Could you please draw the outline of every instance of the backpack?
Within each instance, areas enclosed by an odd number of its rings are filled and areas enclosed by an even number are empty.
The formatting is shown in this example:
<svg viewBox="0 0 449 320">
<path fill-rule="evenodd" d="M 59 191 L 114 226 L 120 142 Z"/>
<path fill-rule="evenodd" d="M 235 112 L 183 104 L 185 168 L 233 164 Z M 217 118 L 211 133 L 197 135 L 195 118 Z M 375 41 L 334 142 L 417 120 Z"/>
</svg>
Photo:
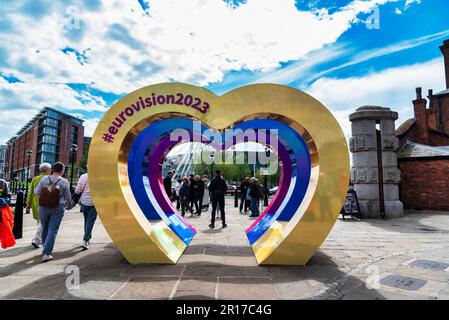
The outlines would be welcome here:
<svg viewBox="0 0 449 320">
<path fill-rule="evenodd" d="M 55 208 L 59 205 L 60 194 L 60 190 L 58 185 L 57 184 L 59 183 L 60 179 L 55 183 L 52 182 L 50 177 L 48 177 L 48 179 L 50 183 L 42 187 L 42 189 L 41 193 L 39 197 L 39 205 L 44 207 Z"/>
</svg>

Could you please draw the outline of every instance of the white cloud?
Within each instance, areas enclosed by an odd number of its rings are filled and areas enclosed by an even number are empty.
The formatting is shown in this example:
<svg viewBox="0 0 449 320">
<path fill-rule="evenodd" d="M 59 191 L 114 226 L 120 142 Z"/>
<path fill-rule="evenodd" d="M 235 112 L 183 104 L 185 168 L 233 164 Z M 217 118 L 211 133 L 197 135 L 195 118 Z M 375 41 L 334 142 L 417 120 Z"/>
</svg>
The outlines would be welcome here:
<svg viewBox="0 0 449 320">
<path fill-rule="evenodd" d="M 335 42 L 343 32 L 349 29 L 359 13 L 368 11 L 375 5 L 398 0 L 377 0 L 355 1 L 334 14 L 300 11 L 296 8 L 294 0 L 249 0 L 236 8 L 231 8 L 222 0 L 203 1 L 168 0 L 151 2 L 149 14 L 143 12 L 137 1 L 103 1 L 99 11 L 88 10 L 81 1 L 71 1 L 79 6 L 80 30 L 68 30 L 62 24 L 66 19 L 64 6 L 58 2 L 47 2 L 49 15 L 42 19 L 36 19 L 20 12 L 18 4 L 5 15 L 14 22 L 14 32 L 0 34 L 0 40 L 8 49 L 9 57 L 7 61 L 10 67 L 2 68 L 26 82 L 52 82 L 61 83 L 72 82 L 91 83 L 95 88 L 114 93 L 125 93 L 149 83 L 171 80 L 190 82 L 201 85 L 222 80 L 224 72 L 231 70 L 268 70 L 278 67 L 280 62 L 296 60 L 314 50 Z M 90 48 L 86 53 L 88 63 L 81 65 L 74 54 L 65 54 L 58 50 L 67 46 L 72 47 L 81 52 Z"/>
<path fill-rule="evenodd" d="M 415 99 L 415 92 L 414 88 L 422 86 L 424 94 L 429 89 L 439 90 L 444 85 L 444 67 L 442 59 L 436 59 L 426 63 L 388 69 L 381 72 L 370 74 L 366 76 L 340 79 L 322 78 L 314 82 L 306 91 L 307 92 L 318 99 L 334 112 L 348 138 L 350 135 L 350 125 L 348 117 L 356 108 L 366 105 L 376 105 L 390 108 L 399 113 L 400 118 L 397 122 L 397 126 L 407 119 L 413 117 L 413 109 L 412 100 Z"/>
<path fill-rule="evenodd" d="M 423 1 L 419 0 L 406 0 L 404 7 L 404 10 L 407 10 L 411 5 L 415 4 L 419 4 Z"/>
<path fill-rule="evenodd" d="M 0 107 L 3 126 L 12 121 L 4 110 L 14 107 L 35 110 L 44 106 L 63 107 L 69 110 L 104 110 L 105 102 L 85 92 L 79 94 L 64 83 L 82 83 L 103 91 L 118 94 L 126 93 L 148 84 L 169 81 L 177 81 L 203 85 L 223 80 L 224 72 L 246 70 L 269 72 L 279 67 L 281 62 L 296 61 L 311 52 L 333 43 L 356 22 L 359 14 L 368 12 L 375 6 L 400 0 L 355 0 L 345 7 L 331 14 L 326 11 L 299 11 L 295 5 L 295 0 L 249 0 L 236 7 L 231 7 L 221 0 L 168 0 L 151 2 L 149 11 L 144 12 L 137 1 L 100 0 L 96 1 L 73 0 L 64 2 L 45 0 L 36 0 L 32 2 L 16 1 L 0 8 L 1 18 L 11 27 L 0 30 L 0 70 L 5 74 L 12 74 L 24 83 L 0 82 L 0 96 L 4 102 Z M 84 55 L 82 65 L 75 53 L 60 51 L 67 47 L 73 48 Z M 66 22 L 79 22 L 80 29 L 71 30 Z M 67 13 L 79 11 L 79 16 L 71 17 Z M 278 77 L 291 77 L 288 70 Z"/>
<path fill-rule="evenodd" d="M 388 46 L 371 50 L 367 50 L 359 54 L 353 55 L 350 61 L 315 74 L 313 80 L 320 78 L 328 73 L 361 63 L 372 59 L 388 55 L 402 51 L 418 47 L 437 40 L 445 38 L 449 36 L 449 30 L 445 30 L 440 32 L 416 38 L 410 39 L 405 40 Z"/>
</svg>

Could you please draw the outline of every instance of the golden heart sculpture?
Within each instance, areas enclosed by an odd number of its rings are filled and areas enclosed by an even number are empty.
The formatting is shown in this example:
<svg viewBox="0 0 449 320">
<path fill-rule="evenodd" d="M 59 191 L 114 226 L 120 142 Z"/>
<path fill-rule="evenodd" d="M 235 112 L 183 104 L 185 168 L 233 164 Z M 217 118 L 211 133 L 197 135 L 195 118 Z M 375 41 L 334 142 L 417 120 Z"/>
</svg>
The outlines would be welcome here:
<svg viewBox="0 0 449 320">
<path fill-rule="evenodd" d="M 197 232 L 172 206 L 161 186 L 161 164 L 172 144 L 167 143 L 167 134 L 178 124 L 185 127 L 190 121 L 197 120 L 205 127 L 219 131 L 240 126 L 259 128 L 274 125 L 284 130 L 279 140 L 288 139 L 293 146 L 281 145 L 288 160 L 281 162 L 284 178 L 273 201 L 258 220 L 246 231 L 257 262 L 261 265 L 305 265 L 327 237 L 338 217 L 346 195 L 349 182 L 349 153 L 345 137 L 337 121 L 329 110 L 311 96 L 290 87 L 271 84 L 259 84 L 242 87 L 220 96 L 200 87 L 177 83 L 165 83 L 145 87 L 131 93 L 113 105 L 104 116 L 96 129 L 91 142 L 88 161 L 90 190 L 98 213 L 104 226 L 115 244 L 128 261 L 133 264 L 151 263 L 156 264 L 175 264 Z M 294 159 L 295 147 L 307 151 Z"/>
</svg>

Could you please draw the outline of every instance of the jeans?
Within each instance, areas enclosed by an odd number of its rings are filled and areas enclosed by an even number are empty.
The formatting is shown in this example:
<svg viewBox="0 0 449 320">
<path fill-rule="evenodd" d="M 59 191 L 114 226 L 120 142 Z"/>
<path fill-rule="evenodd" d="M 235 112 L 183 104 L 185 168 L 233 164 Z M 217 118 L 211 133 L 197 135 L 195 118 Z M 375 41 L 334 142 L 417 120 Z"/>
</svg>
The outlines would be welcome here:
<svg viewBox="0 0 449 320">
<path fill-rule="evenodd" d="M 92 230 L 97 217 L 97 212 L 94 206 L 84 206 L 83 204 L 83 208 L 82 210 L 84 217 L 84 235 L 83 239 L 84 241 L 88 241 L 91 239 L 92 235 Z"/>
<path fill-rule="evenodd" d="M 217 206 L 218 206 L 221 213 L 221 219 L 223 224 L 225 224 L 225 198 L 224 194 L 218 194 L 212 196 L 212 207 L 211 220 L 211 224 L 214 225 L 216 216 Z"/>
<path fill-rule="evenodd" d="M 186 209 L 192 213 L 193 215 L 193 211 L 192 209 L 189 205 L 189 199 L 187 198 L 182 197 L 180 201 L 181 201 L 181 213 L 184 218 L 186 210 Z"/>
<path fill-rule="evenodd" d="M 59 204 L 56 208 L 52 208 L 39 206 L 39 219 L 42 224 L 42 231 L 43 255 L 49 255 L 52 253 L 57 234 L 62 220 L 64 215 L 65 207 L 63 204 Z"/>
<path fill-rule="evenodd" d="M 256 215 L 256 216 L 260 215 L 259 206 L 259 198 L 251 198 L 251 207 L 252 215 Z"/>
<path fill-rule="evenodd" d="M 247 201 L 246 196 L 247 195 L 242 193 L 240 196 L 240 204 L 239 211 L 242 212 L 244 207 L 244 211 L 247 212 L 248 210 L 249 205 L 249 201 Z"/>
<path fill-rule="evenodd" d="M 34 236 L 32 241 L 36 242 L 38 244 L 42 244 L 42 231 L 43 227 L 41 222 L 38 219 L 37 225 L 36 232 Z"/>
</svg>

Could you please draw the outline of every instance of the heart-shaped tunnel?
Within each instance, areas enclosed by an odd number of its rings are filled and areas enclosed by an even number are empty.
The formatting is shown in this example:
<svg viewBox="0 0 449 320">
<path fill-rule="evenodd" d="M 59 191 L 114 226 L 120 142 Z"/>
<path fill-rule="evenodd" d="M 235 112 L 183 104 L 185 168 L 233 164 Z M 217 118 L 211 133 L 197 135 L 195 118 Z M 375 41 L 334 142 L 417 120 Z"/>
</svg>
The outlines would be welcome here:
<svg viewBox="0 0 449 320">
<path fill-rule="evenodd" d="M 305 265 L 326 238 L 336 221 L 345 198 L 349 182 L 349 153 L 344 135 L 337 121 L 325 106 L 307 94 L 292 88 L 278 85 L 262 84 L 243 87 L 219 96 L 201 87 L 177 83 L 164 83 L 141 88 L 121 99 L 109 109 L 100 122 L 93 136 L 88 158 L 90 190 L 98 213 L 111 238 L 129 262 L 134 264 L 145 263 L 175 264 L 196 235 L 196 229 L 179 214 L 164 192 L 162 180 L 162 164 L 170 150 L 181 143 L 193 141 L 208 145 L 209 149 L 223 152 L 232 146 L 242 142 L 253 142 L 267 146 L 279 159 L 280 178 L 278 191 L 258 219 L 246 228 L 246 236 L 258 263 L 266 265 Z M 184 139 L 172 138 L 176 130 L 184 130 Z M 225 134 L 229 130 L 244 132 L 230 137 Z M 213 130 L 221 138 L 217 140 L 207 133 Z M 244 135 L 248 129 L 255 131 L 254 135 Z"/>
<path fill-rule="evenodd" d="M 211 140 L 209 136 L 203 135 L 208 128 L 203 124 L 193 123 L 197 121 L 186 115 L 180 115 L 176 117 L 165 119 L 156 119 L 137 135 L 129 148 L 128 161 L 128 173 L 132 192 L 145 217 L 154 224 L 163 223 L 168 226 L 187 246 L 196 234 L 196 229 L 185 220 L 175 208 L 165 192 L 163 186 L 162 167 L 164 159 L 171 149 L 180 143 L 199 141 L 218 150 L 223 150 L 242 142 L 252 142 L 263 143 L 278 155 L 280 174 L 279 188 L 272 200 L 257 220 L 247 228 L 246 233 L 250 245 L 254 244 L 266 233 L 279 233 L 283 226 L 291 220 L 301 204 L 308 188 L 311 175 L 311 156 L 307 145 L 302 136 L 289 125 L 292 121 L 279 116 L 274 119 L 261 119 L 261 114 L 255 119 L 246 121 L 242 119 L 235 124 L 232 129 L 236 133 L 230 137 L 221 133 L 225 143 L 219 143 Z M 176 136 L 176 132 L 181 130 L 189 135 Z M 255 134 L 248 134 L 248 129 Z"/>
</svg>

